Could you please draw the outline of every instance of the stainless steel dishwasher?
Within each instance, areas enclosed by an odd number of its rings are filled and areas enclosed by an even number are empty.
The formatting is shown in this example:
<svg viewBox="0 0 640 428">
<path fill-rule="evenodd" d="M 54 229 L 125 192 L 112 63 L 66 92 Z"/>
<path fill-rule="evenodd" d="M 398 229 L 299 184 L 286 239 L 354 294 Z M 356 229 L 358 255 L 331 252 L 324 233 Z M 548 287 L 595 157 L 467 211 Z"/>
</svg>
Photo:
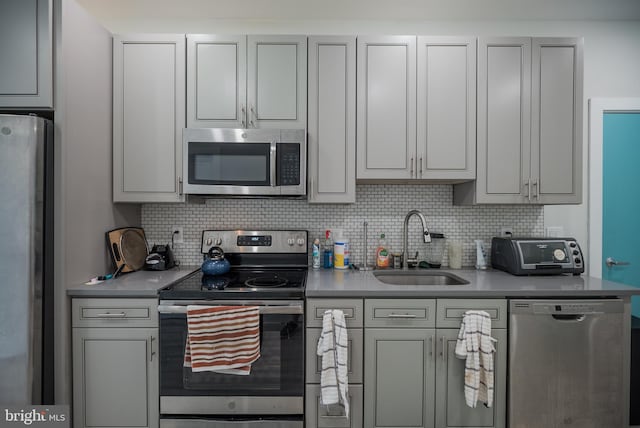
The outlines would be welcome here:
<svg viewBox="0 0 640 428">
<path fill-rule="evenodd" d="M 629 327 L 624 323 L 630 323 L 625 302 L 619 299 L 597 300 L 510 300 L 509 352 L 509 394 L 508 415 L 510 428 L 615 428 L 628 426 L 628 377 Z"/>
</svg>

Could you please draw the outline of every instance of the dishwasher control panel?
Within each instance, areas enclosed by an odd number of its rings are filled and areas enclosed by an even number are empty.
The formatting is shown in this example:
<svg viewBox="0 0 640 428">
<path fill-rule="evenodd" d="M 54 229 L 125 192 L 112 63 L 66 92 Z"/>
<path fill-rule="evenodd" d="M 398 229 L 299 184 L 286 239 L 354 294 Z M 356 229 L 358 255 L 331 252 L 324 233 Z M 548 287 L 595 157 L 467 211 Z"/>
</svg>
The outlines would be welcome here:
<svg viewBox="0 0 640 428">
<path fill-rule="evenodd" d="M 616 312 L 620 311 L 621 306 L 619 299 L 615 299 L 605 300 L 600 299 L 596 300 L 547 300 L 541 301 L 531 300 L 532 301 L 523 300 L 511 301 L 511 313 L 518 313 L 536 315 L 574 315 L 597 314 Z"/>
</svg>

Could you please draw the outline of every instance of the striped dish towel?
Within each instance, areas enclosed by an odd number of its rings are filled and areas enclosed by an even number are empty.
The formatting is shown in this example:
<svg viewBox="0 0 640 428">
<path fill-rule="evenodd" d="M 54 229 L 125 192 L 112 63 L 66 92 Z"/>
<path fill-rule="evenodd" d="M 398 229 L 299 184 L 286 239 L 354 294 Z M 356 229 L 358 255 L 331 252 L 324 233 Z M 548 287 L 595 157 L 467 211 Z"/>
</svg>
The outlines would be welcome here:
<svg viewBox="0 0 640 428">
<path fill-rule="evenodd" d="M 259 308 L 255 306 L 211 306 L 189 305 L 187 309 L 187 323 L 188 331 L 184 359 L 184 367 L 190 367 L 193 372 L 211 371 L 216 373 L 246 375 L 250 374 L 251 364 L 260 357 L 260 351 Z"/>
<path fill-rule="evenodd" d="M 347 332 L 344 314 L 341 310 L 325 310 L 323 317 L 323 329 L 317 347 L 317 355 L 322 357 L 321 388 L 321 403 L 326 406 L 337 405 L 344 410 L 344 417 L 349 417 L 348 383 L 347 368 Z"/>
<path fill-rule="evenodd" d="M 465 366 L 464 392 L 466 404 L 471 408 L 475 408 L 478 401 L 485 403 L 486 407 L 491 407 L 493 403 L 494 383 L 494 357 L 495 349 L 493 344 L 497 341 L 491 335 L 491 317 L 486 311 L 465 311 L 457 340 L 455 351 L 456 358 L 466 359 Z"/>
</svg>

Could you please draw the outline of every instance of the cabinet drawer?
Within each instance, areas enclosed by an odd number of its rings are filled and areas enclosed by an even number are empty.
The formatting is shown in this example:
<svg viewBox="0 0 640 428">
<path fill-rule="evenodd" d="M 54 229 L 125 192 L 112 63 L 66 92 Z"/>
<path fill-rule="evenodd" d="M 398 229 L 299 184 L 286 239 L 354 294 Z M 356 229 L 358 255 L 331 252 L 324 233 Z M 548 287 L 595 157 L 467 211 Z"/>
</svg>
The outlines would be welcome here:
<svg viewBox="0 0 640 428">
<path fill-rule="evenodd" d="M 91 299 L 73 299 L 72 304 L 72 327 L 158 327 L 157 303 L 157 299 L 107 299 L 93 298 Z"/>
<path fill-rule="evenodd" d="M 434 299 L 367 299 L 365 302 L 365 327 L 393 327 L 404 328 L 417 327 L 424 328 L 435 327 L 435 316 L 436 304 Z"/>
<path fill-rule="evenodd" d="M 306 394 L 305 425 L 308 428 L 362 428 L 363 424 L 362 418 L 363 412 L 363 389 L 362 385 L 355 385 L 349 384 L 348 390 L 350 410 L 350 415 L 348 419 L 337 412 L 333 414 L 332 409 L 321 404 L 321 393 L 319 385 L 306 385 Z"/>
<path fill-rule="evenodd" d="M 348 328 L 363 327 L 363 301 L 360 299 L 309 299 L 307 302 L 307 327 L 322 327 L 322 320 L 324 312 L 329 309 L 338 309 L 344 312 L 346 324 Z"/>
<path fill-rule="evenodd" d="M 507 328 L 507 300 L 501 299 L 437 299 L 437 305 L 436 326 L 439 328 L 459 328 L 464 314 L 467 310 L 480 310 L 485 311 L 491 316 L 492 322 L 492 328 Z"/>
<path fill-rule="evenodd" d="M 348 371 L 348 379 L 349 383 L 363 383 L 363 333 L 362 329 L 347 329 L 348 349 L 348 359 L 347 363 Z M 306 383 L 320 383 L 322 365 L 322 361 L 321 357 L 317 355 L 317 344 L 321 334 L 322 329 L 318 328 L 308 328 L 306 331 Z"/>
</svg>

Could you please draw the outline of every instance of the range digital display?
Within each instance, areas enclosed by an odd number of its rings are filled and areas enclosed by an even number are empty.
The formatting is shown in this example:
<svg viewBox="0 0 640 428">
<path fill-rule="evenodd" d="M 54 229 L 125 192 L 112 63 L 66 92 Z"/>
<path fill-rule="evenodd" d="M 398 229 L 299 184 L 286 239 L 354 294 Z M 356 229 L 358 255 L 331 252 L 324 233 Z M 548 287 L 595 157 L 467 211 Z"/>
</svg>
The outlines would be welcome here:
<svg viewBox="0 0 640 428">
<path fill-rule="evenodd" d="M 237 237 L 237 246 L 272 246 L 272 235 L 241 235 Z"/>
</svg>

